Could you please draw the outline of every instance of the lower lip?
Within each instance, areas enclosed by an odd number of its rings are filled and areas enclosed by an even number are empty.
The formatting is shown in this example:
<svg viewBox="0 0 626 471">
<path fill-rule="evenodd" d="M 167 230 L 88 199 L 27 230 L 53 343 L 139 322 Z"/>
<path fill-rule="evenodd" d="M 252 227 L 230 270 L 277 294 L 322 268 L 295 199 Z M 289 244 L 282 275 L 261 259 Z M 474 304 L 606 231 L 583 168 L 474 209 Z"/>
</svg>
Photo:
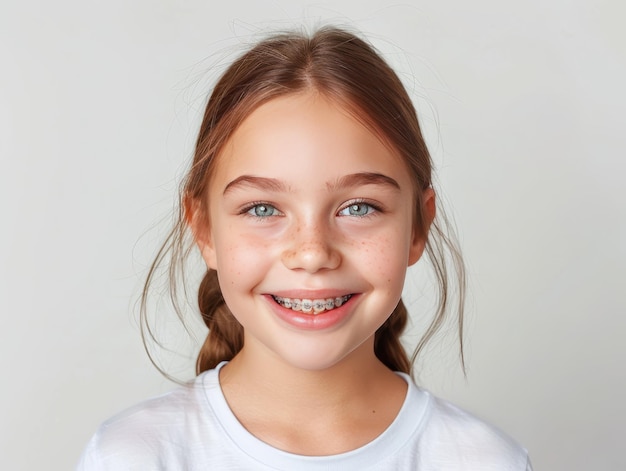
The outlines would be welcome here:
<svg viewBox="0 0 626 471">
<path fill-rule="evenodd" d="M 275 302 L 271 295 L 266 295 L 267 298 L 278 318 L 291 326 L 304 330 L 322 330 L 334 327 L 342 323 L 349 315 L 351 311 L 351 306 L 358 295 L 353 295 L 350 299 L 340 306 L 327 311 L 322 311 L 316 315 L 293 310 L 282 306 Z"/>
</svg>

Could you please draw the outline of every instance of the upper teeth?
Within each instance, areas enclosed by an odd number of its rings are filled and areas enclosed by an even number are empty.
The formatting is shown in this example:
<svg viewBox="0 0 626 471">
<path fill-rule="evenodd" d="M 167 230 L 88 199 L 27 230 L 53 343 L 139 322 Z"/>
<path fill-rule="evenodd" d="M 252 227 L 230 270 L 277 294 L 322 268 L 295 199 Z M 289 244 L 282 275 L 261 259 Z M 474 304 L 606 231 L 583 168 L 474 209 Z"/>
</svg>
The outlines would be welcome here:
<svg viewBox="0 0 626 471">
<path fill-rule="evenodd" d="M 302 299 L 273 296 L 274 300 L 279 304 L 287 308 L 289 308 L 295 311 L 300 311 L 308 313 L 312 312 L 315 315 L 326 310 L 330 310 L 336 307 L 339 307 L 347 301 L 353 295 L 345 295 L 333 298 L 317 299 Z"/>
</svg>

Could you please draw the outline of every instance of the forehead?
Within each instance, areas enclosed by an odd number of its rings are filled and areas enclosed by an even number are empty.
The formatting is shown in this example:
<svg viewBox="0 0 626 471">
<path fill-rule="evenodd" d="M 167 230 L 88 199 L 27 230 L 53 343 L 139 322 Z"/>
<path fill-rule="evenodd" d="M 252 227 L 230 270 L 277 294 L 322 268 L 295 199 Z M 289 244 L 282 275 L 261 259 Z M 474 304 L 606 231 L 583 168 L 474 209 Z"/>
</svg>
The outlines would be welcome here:
<svg viewBox="0 0 626 471">
<path fill-rule="evenodd" d="M 405 163 L 395 150 L 390 146 L 362 118 L 358 119 L 353 112 L 315 91 L 275 98 L 254 110 L 235 131 L 219 154 L 212 184 L 223 187 L 227 182 L 244 174 L 281 178 L 292 183 L 325 184 L 320 179 L 332 180 L 345 174 L 359 172 L 373 172 L 386 174 L 400 181 L 402 186 L 412 186 Z M 315 175 L 316 181 L 310 180 Z"/>
</svg>

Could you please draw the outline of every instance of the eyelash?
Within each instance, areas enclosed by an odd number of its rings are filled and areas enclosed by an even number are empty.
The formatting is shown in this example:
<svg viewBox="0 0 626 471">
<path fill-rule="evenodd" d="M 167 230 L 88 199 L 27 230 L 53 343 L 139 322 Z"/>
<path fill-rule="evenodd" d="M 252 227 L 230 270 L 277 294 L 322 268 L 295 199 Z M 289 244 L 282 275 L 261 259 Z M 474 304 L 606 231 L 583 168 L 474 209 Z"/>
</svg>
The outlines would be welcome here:
<svg viewBox="0 0 626 471">
<path fill-rule="evenodd" d="M 261 201 L 256 201 L 258 202 L 253 202 L 247 205 L 240 210 L 239 213 L 241 215 L 253 218 L 259 220 L 267 219 L 267 218 L 275 216 L 282 216 L 282 213 L 277 209 L 275 205 L 270 203 Z M 266 216 L 261 216 L 254 214 L 250 214 L 251 210 L 261 206 L 272 208 L 279 214 L 274 214 Z"/>
<path fill-rule="evenodd" d="M 362 218 L 371 217 L 378 213 L 384 213 L 383 209 L 377 204 L 363 199 L 357 199 L 350 201 L 346 204 L 338 211 L 338 215 L 345 217 L 353 217 Z M 369 207 L 372 211 L 368 211 L 366 214 L 360 215 L 341 215 L 340 213 L 346 210 L 353 206 L 365 206 Z"/>
<path fill-rule="evenodd" d="M 346 203 L 345 205 L 341 207 L 337 213 L 337 216 L 344 217 L 351 217 L 362 218 L 371 217 L 378 213 L 384 213 L 383 209 L 378 204 L 362 199 L 356 199 Z M 262 220 L 277 216 L 282 216 L 283 214 L 274 204 L 262 201 L 255 202 L 252 202 L 242 208 L 238 214 L 258 220 Z M 360 215 L 356 214 L 352 215 L 351 214 L 341 215 L 342 212 L 348 210 L 351 206 L 368 206 L 368 213 Z M 275 214 L 267 215 L 263 216 L 250 213 L 255 209 L 262 206 L 274 209 Z"/>
</svg>

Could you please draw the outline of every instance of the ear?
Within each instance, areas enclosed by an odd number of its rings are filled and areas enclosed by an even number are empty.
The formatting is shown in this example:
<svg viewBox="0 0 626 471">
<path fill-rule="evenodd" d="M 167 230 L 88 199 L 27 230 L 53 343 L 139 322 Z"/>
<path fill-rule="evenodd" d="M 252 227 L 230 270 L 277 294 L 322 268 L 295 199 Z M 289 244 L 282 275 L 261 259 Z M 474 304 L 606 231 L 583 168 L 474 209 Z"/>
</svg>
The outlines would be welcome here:
<svg viewBox="0 0 626 471">
<path fill-rule="evenodd" d="M 408 266 L 415 264 L 421 257 L 425 248 L 426 243 L 430 227 L 435 217 L 436 213 L 435 193 L 432 188 L 427 188 L 423 193 L 422 198 L 424 221 L 424 226 L 421 231 L 414 227 L 413 232 L 408 261 Z"/>
<path fill-rule="evenodd" d="M 214 244 L 212 238 L 207 208 L 196 198 L 187 195 L 184 199 L 184 215 L 185 221 L 192 233 L 194 239 L 208 268 L 212 269 L 216 269 L 217 264 L 215 255 Z"/>
</svg>

